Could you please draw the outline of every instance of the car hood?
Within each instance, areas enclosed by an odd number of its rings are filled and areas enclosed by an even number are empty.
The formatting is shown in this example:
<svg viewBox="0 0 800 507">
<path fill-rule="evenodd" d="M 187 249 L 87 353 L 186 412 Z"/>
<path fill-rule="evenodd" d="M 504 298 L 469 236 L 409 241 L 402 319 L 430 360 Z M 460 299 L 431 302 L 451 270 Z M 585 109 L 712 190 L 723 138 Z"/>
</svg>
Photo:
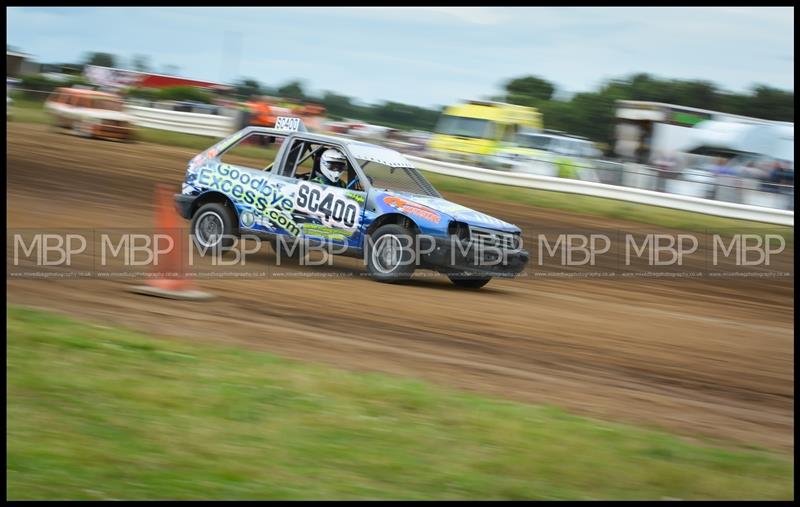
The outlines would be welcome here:
<svg viewBox="0 0 800 507">
<path fill-rule="evenodd" d="M 453 220 L 466 223 L 474 226 L 511 233 L 516 233 L 521 232 L 520 228 L 514 225 L 489 215 L 466 207 L 439 197 L 422 196 L 420 195 L 401 192 L 388 192 L 388 195 L 398 197 L 416 204 L 421 205 L 448 216 Z"/>
</svg>

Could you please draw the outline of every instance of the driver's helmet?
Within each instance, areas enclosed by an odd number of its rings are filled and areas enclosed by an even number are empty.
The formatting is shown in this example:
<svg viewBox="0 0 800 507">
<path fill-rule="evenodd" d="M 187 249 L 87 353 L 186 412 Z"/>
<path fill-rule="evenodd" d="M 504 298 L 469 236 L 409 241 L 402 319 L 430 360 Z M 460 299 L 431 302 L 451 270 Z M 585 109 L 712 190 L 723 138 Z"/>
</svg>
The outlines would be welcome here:
<svg viewBox="0 0 800 507">
<path fill-rule="evenodd" d="M 346 168 L 346 159 L 342 153 L 335 149 L 327 149 L 322 155 L 320 163 L 320 170 L 327 179 L 332 182 L 337 182 Z"/>
</svg>

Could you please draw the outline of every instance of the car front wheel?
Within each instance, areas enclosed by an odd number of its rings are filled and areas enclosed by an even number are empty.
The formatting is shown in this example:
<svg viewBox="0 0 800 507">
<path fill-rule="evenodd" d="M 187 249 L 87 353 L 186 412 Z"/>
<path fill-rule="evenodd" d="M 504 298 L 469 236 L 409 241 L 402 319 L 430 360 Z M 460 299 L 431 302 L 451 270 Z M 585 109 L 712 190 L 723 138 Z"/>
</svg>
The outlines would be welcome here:
<svg viewBox="0 0 800 507">
<path fill-rule="evenodd" d="M 387 283 L 393 283 L 408 280 L 416 269 L 416 252 L 413 245 L 414 237 L 412 233 L 403 226 L 396 224 L 386 224 L 374 231 L 367 239 L 365 250 L 366 263 L 369 272 L 374 280 Z"/>
</svg>

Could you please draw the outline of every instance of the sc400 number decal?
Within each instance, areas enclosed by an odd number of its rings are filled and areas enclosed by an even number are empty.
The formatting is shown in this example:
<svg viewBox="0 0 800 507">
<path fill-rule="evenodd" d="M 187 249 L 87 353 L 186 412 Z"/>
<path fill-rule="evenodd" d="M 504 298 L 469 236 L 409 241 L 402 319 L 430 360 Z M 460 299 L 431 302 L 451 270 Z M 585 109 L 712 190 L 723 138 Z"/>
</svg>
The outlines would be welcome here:
<svg viewBox="0 0 800 507">
<path fill-rule="evenodd" d="M 333 190 L 319 186 L 302 183 L 298 185 L 295 203 L 295 209 L 321 218 L 324 225 L 354 230 L 357 226 L 360 213 L 359 205 L 354 201 Z"/>
<path fill-rule="evenodd" d="M 278 117 L 276 120 L 275 129 L 280 130 L 292 131 L 296 131 L 300 130 L 300 119 L 295 117 Z"/>
</svg>

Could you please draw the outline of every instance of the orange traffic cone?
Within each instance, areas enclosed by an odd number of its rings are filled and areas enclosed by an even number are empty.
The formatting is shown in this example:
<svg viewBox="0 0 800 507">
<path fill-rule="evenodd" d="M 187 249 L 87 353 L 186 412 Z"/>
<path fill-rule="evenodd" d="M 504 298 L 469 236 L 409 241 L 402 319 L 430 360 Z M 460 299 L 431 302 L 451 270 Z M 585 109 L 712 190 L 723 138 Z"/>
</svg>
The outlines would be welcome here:
<svg viewBox="0 0 800 507">
<path fill-rule="evenodd" d="M 158 234 L 166 235 L 171 238 L 173 247 L 163 255 L 159 255 L 157 260 L 154 264 L 154 270 L 157 264 L 159 272 L 173 275 L 169 278 L 161 277 L 155 277 L 146 281 L 146 285 L 131 287 L 131 292 L 173 299 L 203 300 L 212 298 L 210 294 L 194 289 L 192 284 L 185 276 L 185 268 L 182 254 L 182 238 L 179 217 L 172 203 L 172 193 L 166 185 L 160 184 L 156 186 L 156 212 L 157 216 L 156 225 Z"/>
</svg>

